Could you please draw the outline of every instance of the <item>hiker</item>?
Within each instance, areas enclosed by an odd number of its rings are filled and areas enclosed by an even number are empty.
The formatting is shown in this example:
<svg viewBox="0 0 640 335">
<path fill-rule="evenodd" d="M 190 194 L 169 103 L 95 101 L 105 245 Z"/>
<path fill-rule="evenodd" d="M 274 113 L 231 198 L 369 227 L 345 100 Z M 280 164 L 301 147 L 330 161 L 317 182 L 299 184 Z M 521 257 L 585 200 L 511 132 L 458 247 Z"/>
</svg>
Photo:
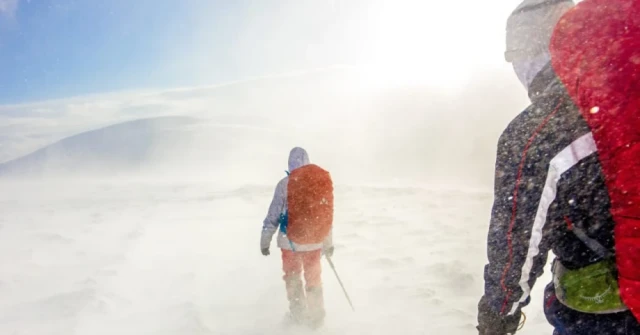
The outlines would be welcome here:
<svg viewBox="0 0 640 335">
<path fill-rule="evenodd" d="M 548 0 L 524 0 L 507 21 L 507 50 L 505 55 L 528 92 L 532 104 L 510 123 L 499 139 L 495 172 L 495 192 L 488 236 L 488 263 L 484 268 L 485 289 L 478 305 L 478 329 L 480 334 L 491 335 L 515 334 L 521 323 L 521 309 L 529 304 L 532 287 L 543 272 L 550 250 L 556 257 L 552 264 L 552 281 L 545 287 L 544 312 L 556 335 L 609 334 L 640 334 L 640 241 L 636 232 L 640 230 L 640 60 L 640 0 L 585 0 L 576 5 L 570 1 Z"/>
<path fill-rule="evenodd" d="M 295 323 L 306 323 L 315 329 L 323 324 L 325 314 L 320 262 L 322 254 L 331 257 L 334 251 L 332 240 L 333 202 L 333 186 L 329 173 L 316 165 L 310 163 L 308 155 L 304 149 L 297 147 L 292 149 L 289 156 L 287 176 L 277 184 L 274 196 L 263 224 L 261 240 L 261 248 L 263 256 L 268 256 L 273 235 L 278 229 L 277 246 L 281 249 L 285 284 L 289 306 L 288 319 Z M 303 290 L 302 273 L 304 273 L 305 284 Z"/>
</svg>

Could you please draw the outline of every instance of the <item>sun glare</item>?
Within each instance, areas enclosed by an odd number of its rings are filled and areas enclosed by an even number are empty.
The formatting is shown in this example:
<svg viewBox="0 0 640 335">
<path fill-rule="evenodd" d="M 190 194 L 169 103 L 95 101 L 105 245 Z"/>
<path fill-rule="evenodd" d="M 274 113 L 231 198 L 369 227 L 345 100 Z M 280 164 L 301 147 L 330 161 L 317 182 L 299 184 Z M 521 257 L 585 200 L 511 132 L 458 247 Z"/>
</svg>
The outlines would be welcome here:
<svg viewBox="0 0 640 335">
<path fill-rule="evenodd" d="M 433 2 L 427 1 L 406 1 L 390 2 L 384 1 L 371 6 L 368 19 L 373 29 L 368 45 L 370 63 L 367 67 L 370 77 L 381 85 L 417 85 L 434 86 L 451 89 L 463 84 L 475 67 L 486 59 L 487 48 L 500 48 L 498 44 L 502 36 L 489 36 L 485 39 L 475 37 L 480 34 L 473 28 L 486 23 L 486 18 L 493 16 L 483 13 L 462 13 L 455 3 L 444 1 Z M 496 49 L 495 54 L 499 56 L 500 50 Z"/>
</svg>

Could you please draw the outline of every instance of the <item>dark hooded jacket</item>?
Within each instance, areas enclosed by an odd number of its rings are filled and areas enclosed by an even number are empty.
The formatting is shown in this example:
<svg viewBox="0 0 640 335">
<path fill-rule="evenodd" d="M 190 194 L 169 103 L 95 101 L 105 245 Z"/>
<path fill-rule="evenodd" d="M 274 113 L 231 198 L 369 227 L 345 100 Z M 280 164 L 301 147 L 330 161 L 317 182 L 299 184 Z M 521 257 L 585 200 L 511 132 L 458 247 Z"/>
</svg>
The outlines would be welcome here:
<svg viewBox="0 0 640 335">
<path fill-rule="evenodd" d="M 532 104 L 512 121 L 500 136 L 495 167 L 494 199 L 488 236 L 488 263 L 484 270 L 485 285 L 484 294 L 479 305 L 479 321 L 481 325 L 489 319 L 511 319 L 511 327 L 516 326 L 520 316 L 520 309 L 528 304 L 531 290 L 536 281 L 542 274 L 550 249 L 557 256 L 557 260 L 570 269 L 580 268 L 601 260 L 600 256 L 588 247 L 573 233 L 572 228 L 579 227 L 590 237 L 612 252 L 614 247 L 613 234 L 614 223 L 609 210 L 610 203 L 595 143 L 590 129 L 549 64 L 533 80 L 529 90 L 529 94 Z"/>
</svg>

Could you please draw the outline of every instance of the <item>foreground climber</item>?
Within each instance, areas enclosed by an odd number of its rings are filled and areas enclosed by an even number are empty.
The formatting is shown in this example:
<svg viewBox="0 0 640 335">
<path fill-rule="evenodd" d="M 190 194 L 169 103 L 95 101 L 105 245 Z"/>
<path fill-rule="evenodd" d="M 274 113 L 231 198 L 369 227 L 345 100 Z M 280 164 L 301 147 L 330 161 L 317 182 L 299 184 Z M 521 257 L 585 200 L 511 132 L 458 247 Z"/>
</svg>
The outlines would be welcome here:
<svg viewBox="0 0 640 335">
<path fill-rule="evenodd" d="M 585 0 L 574 6 L 571 1 L 545 0 L 525 0 L 511 16 L 507 26 L 507 59 L 512 62 L 518 76 L 528 90 L 532 105 L 512 121 L 499 139 L 495 178 L 495 194 L 488 238 L 488 263 L 485 269 L 485 292 L 479 303 L 478 326 L 480 334 L 495 335 L 515 333 L 521 320 L 521 309 L 529 303 L 531 289 L 542 272 L 550 249 L 557 256 L 552 265 L 553 281 L 545 288 L 544 313 L 557 335 L 575 335 L 640 334 L 640 181 L 640 0 Z"/>
</svg>

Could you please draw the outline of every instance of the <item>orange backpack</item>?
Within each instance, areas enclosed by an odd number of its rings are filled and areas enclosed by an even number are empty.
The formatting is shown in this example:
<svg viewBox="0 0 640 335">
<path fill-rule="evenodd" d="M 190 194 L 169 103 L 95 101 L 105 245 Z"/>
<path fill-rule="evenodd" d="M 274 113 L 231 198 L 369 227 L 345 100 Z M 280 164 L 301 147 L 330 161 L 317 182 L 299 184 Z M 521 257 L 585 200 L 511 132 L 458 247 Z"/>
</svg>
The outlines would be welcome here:
<svg viewBox="0 0 640 335">
<path fill-rule="evenodd" d="M 329 172 L 313 164 L 309 164 L 296 169 L 290 173 L 287 188 L 287 202 L 288 212 L 286 233 L 290 241 L 299 244 L 313 244 L 322 243 L 329 233 L 331 229 L 333 221 L 333 184 Z"/>
</svg>

